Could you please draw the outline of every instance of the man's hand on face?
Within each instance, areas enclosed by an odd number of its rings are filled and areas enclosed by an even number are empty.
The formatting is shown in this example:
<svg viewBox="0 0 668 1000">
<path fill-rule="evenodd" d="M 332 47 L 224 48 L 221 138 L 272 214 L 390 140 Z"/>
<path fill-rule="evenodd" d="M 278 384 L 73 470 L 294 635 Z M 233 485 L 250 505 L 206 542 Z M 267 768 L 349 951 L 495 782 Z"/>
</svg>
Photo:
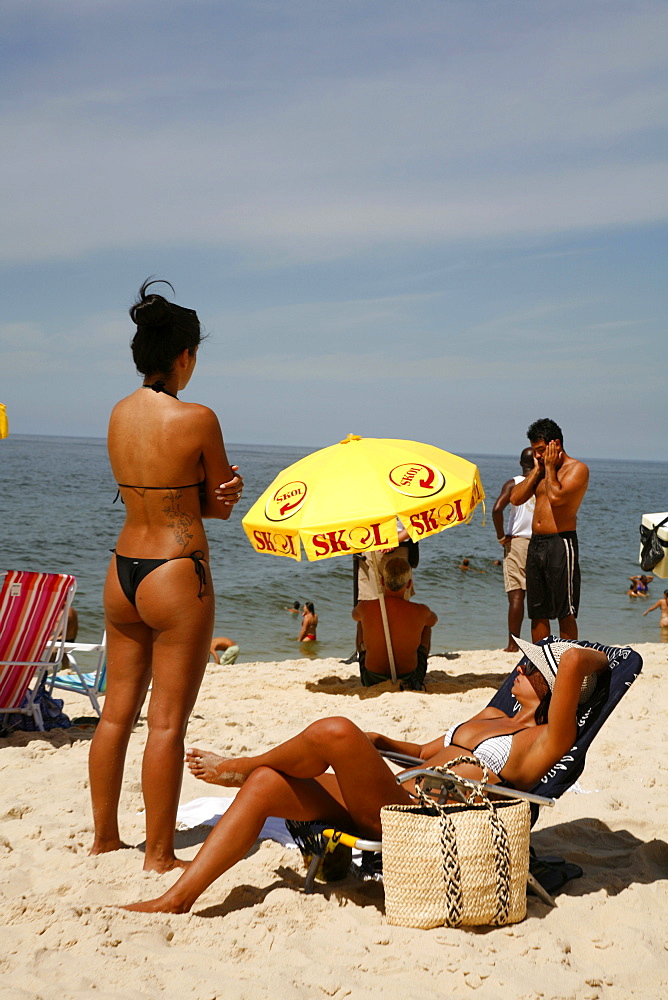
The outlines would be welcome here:
<svg viewBox="0 0 668 1000">
<path fill-rule="evenodd" d="M 563 452 L 560 445 L 557 441 L 554 440 L 549 442 L 545 450 L 544 457 L 544 463 L 546 468 L 559 469 L 563 461 Z"/>
<path fill-rule="evenodd" d="M 545 475 L 544 458 L 544 453 L 534 453 L 533 459 L 534 463 L 533 472 L 536 474 L 538 479 L 542 479 Z"/>
</svg>

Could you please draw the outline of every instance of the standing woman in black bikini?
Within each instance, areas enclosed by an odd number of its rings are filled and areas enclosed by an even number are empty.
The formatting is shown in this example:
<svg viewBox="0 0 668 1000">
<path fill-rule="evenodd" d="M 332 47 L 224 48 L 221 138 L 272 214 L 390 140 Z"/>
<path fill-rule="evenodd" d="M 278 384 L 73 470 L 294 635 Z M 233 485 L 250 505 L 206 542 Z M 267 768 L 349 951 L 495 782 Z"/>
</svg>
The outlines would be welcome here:
<svg viewBox="0 0 668 1000">
<path fill-rule="evenodd" d="M 133 725 L 152 683 L 148 712 L 148 736 L 143 758 L 142 783 L 146 817 L 145 869 L 163 872 L 183 865 L 174 855 L 173 839 L 182 775 L 185 730 L 206 668 L 214 621 L 214 594 L 202 517 L 228 519 L 244 483 L 228 463 L 219 422 L 213 411 L 202 405 L 180 401 L 177 393 L 186 387 L 194 370 L 201 333 L 197 314 L 147 290 L 153 282 L 146 281 L 130 314 L 137 328 L 131 347 L 137 369 L 144 377 L 142 386 L 115 406 L 109 422 L 108 445 L 110 461 L 125 507 L 126 519 L 109 566 L 104 593 L 107 640 L 107 689 L 103 712 L 91 745 L 89 767 L 95 833 L 92 855 L 122 848 L 117 815 L 127 746 Z"/>
</svg>

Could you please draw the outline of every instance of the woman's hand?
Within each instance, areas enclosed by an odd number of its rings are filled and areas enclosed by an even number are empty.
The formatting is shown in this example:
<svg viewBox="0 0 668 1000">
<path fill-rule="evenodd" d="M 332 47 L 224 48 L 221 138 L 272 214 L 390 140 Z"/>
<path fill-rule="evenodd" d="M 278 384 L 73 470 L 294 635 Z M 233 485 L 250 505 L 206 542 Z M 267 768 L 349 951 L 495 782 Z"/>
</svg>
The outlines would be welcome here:
<svg viewBox="0 0 668 1000">
<path fill-rule="evenodd" d="M 234 505 L 241 499 L 244 483 L 243 478 L 239 475 L 235 475 L 233 479 L 225 483 L 223 483 L 215 489 L 216 499 L 230 506 Z M 232 465 L 230 467 L 233 473 L 238 473 L 238 466 Z"/>
</svg>

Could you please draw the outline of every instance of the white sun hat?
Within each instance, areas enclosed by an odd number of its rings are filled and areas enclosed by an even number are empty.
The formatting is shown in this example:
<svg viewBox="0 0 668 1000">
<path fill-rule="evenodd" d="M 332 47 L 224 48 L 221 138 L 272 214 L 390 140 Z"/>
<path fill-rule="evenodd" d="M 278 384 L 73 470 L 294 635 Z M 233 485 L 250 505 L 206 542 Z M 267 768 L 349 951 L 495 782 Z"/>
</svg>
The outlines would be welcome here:
<svg viewBox="0 0 668 1000">
<path fill-rule="evenodd" d="M 560 658 L 567 649 L 575 647 L 584 648 L 575 642 L 561 640 L 552 642 L 539 646 L 514 636 L 516 642 L 524 654 L 543 676 L 552 692 L 555 684 Z M 587 676 L 583 681 L 578 704 L 582 704 L 590 699 L 596 688 L 596 673 Z"/>
</svg>

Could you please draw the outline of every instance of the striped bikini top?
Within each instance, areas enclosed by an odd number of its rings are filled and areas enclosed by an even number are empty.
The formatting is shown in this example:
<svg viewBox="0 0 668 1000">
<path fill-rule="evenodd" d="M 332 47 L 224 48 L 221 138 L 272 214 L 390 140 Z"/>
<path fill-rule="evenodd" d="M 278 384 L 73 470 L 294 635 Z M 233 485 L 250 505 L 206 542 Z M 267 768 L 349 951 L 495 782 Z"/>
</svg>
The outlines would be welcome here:
<svg viewBox="0 0 668 1000">
<path fill-rule="evenodd" d="M 478 757 L 498 776 L 502 777 L 502 769 L 506 765 L 511 751 L 513 735 L 522 730 L 517 730 L 511 733 L 499 735 L 487 738 L 472 748 L 465 748 Z M 444 747 L 455 744 L 453 737 L 462 724 L 458 724 L 449 728 L 444 737 Z"/>
</svg>

